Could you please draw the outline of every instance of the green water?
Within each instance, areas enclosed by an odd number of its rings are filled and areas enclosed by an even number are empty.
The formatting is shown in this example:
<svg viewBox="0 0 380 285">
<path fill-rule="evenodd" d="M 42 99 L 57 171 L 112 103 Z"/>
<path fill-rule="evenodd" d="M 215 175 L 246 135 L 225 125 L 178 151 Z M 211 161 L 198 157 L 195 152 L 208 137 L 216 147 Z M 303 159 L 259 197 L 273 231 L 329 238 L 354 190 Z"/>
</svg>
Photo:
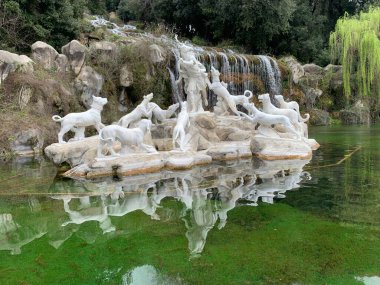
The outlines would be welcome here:
<svg viewBox="0 0 380 285">
<path fill-rule="evenodd" d="M 100 181 L 75 181 L 56 178 L 56 168 L 44 160 L 21 160 L 0 164 L 0 284 L 343 284 L 380 284 L 380 224 L 380 127 L 333 127 L 312 129 L 310 136 L 317 139 L 321 146 L 310 163 L 306 161 L 265 163 L 257 160 L 247 160 L 196 168 L 190 171 L 157 173 L 139 177 L 117 178 Z"/>
</svg>

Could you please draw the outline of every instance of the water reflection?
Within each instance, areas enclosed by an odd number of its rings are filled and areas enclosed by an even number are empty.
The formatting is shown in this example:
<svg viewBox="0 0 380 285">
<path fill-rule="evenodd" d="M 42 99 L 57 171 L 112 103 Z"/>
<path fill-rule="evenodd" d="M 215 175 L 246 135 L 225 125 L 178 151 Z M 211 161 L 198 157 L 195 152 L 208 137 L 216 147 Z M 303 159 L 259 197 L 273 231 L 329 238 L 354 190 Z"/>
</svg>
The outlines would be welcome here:
<svg viewBox="0 0 380 285">
<path fill-rule="evenodd" d="M 97 235 L 115 232 L 117 228 L 112 222 L 117 217 L 122 217 L 137 211 L 141 211 L 152 219 L 157 221 L 161 219 L 160 215 L 170 211 L 163 204 L 164 199 L 177 200 L 182 207 L 178 218 L 183 222 L 186 229 L 185 235 L 188 241 L 188 247 L 191 257 L 199 256 L 205 248 L 208 233 L 215 227 L 221 230 L 227 225 L 229 211 L 233 210 L 237 205 L 258 206 L 260 202 L 273 203 L 275 199 L 285 198 L 285 191 L 297 189 L 302 181 L 310 179 L 310 174 L 302 170 L 307 161 L 287 161 L 265 162 L 257 160 L 248 160 L 220 165 L 213 165 L 205 167 L 198 167 L 188 171 L 174 172 L 169 171 L 115 180 L 91 181 L 57 180 L 50 187 L 50 197 L 38 200 L 34 197 L 21 201 L 22 207 L 17 210 L 17 216 L 30 215 L 30 219 L 22 219 L 23 225 L 18 224 L 18 219 L 11 212 L 0 215 L 0 250 L 8 250 L 13 254 L 19 254 L 23 246 L 45 235 L 54 248 L 58 248 L 75 233 L 88 243 L 95 243 Z M 86 232 L 80 226 L 88 222 L 92 225 L 96 225 L 97 229 Z M 48 212 L 41 207 L 40 203 L 53 203 L 54 211 Z M 60 203 L 61 211 L 57 208 Z"/>
</svg>

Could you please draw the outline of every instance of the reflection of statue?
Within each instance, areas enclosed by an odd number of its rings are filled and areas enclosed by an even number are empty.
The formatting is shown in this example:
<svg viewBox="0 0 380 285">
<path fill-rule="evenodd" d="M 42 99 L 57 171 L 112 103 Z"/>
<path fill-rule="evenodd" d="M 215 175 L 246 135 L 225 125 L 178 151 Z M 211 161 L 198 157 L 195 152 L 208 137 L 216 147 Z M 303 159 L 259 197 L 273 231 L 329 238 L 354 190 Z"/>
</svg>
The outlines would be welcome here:
<svg viewBox="0 0 380 285">
<path fill-rule="evenodd" d="M 155 212 L 159 205 L 150 197 L 148 197 L 148 189 L 152 187 L 152 184 L 149 184 L 141 187 L 144 189 L 137 192 L 129 192 L 125 198 L 115 201 L 115 203 L 108 206 L 108 212 L 110 216 L 123 216 L 127 214 L 138 210 L 142 210 L 143 212 L 151 217 L 151 219 L 157 220 L 161 219 L 159 217 Z"/>
<path fill-rule="evenodd" d="M 181 105 L 181 110 L 178 116 L 177 122 L 173 130 L 173 136 L 172 140 L 173 144 L 173 149 L 176 148 L 176 144 L 178 141 L 179 147 L 182 151 L 185 151 L 187 142 L 186 141 L 186 131 L 185 131 L 190 125 L 189 115 L 188 113 L 187 106 L 187 102 L 182 102 Z"/>
<path fill-rule="evenodd" d="M 207 194 L 206 190 L 193 190 L 193 206 L 192 210 L 190 214 L 190 222 L 184 218 L 185 225 L 187 229 L 186 236 L 189 242 L 189 248 L 191 255 L 195 257 L 202 252 L 205 245 L 208 233 L 214 226 L 217 220 L 217 214 L 213 210 L 213 205 L 211 200 L 207 199 Z"/>
<path fill-rule="evenodd" d="M 104 199 L 101 199 L 101 205 L 96 207 L 88 203 L 85 199 L 79 201 L 84 202 L 80 210 L 76 211 L 70 209 L 69 203 L 71 200 L 71 198 L 64 198 L 63 200 L 64 204 L 64 208 L 65 212 L 70 216 L 70 220 L 62 224 L 63 227 L 69 224 L 81 224 L 88 221 L 98 221 L 100 227 L 103 231 L 104 234 L 110 232 L 115 231 L 115 227 L 112 224 L 110 219 L 108 215 L 107 207 L 106 207 Z"/>
<path fill-rule="evenodd" d="M 129 153 L 132 147 L 137 148 L 149 152 L 157 152 L 155 148 L 151 146 L 144 144 L 144 137 L 146 133 L 150 132 L 151 121 L 146 119 L 142 119 L 139 123 L 137 128 L 129 129 L 116 125 L 110 125 L 103 128 L 99 134 L 99 141 L 97 153 L 97 157 L 102 157 L 102 147 L 106 144 L 112 156 L 118 156 L 120 155 L 113 150 L 113 144 L 116 140 L 120 141 L 121 145 L 121 154 Z"/>
<path fill-rule="evenodd" d="M 202 97 L 204 102 L 205 106 L 208 106 L 207 96 L 206 87 L 207 89 L 208 76 L 206 72 L 206 68 L 196 58 L 193 52 L 189 46 L 182 44 L 180 50 L 181 57 L 179 60 L 179 79 L 175 82 L 179 83 L 183 78 L 185 82 L 184 88 L 187 95 L 188 107 L 188 111 L 191 113 L 204 111 L 202 104 Z"/>
<path fill-rule="evenodd" d="M 144 98 L 142 102 L 131 112 L 124 116 L 118 121 L 118 125 L 128 128 L 131 124 L 134 124 L 141 120 L 144 117 L 149 118 L 152 116 L 152 112 L 155 107 L 153 104 L 149 109 L 148 104 L 153 97 L 153 93 L 148 94 L 143 97 Z"/>
<path fill-rule="evenodd" d="M 71 131 L 75 132 L 74 140 L 79 140 L 84 138 L 85 127 L 91 126 L 95 126 L 95 127 L 99 133 L 100 129 L 104 126 L 101 122 L 101 115 L 100 115 L 104 105 L 107 103 L 107 99 L 99 97 L 92 96 L 93 100 L 92 104 L 90 109 L 84 112 L 78 113 L 71 113 L 67 115 L 62 118 L 56 114 L 51 118 L 56 122 L 61 122 L 61 129 L 58 135 L 58 139 L 59 143 L 66 143 L 63 139 L 64 134 L 71 130 Z"/>
</svg>

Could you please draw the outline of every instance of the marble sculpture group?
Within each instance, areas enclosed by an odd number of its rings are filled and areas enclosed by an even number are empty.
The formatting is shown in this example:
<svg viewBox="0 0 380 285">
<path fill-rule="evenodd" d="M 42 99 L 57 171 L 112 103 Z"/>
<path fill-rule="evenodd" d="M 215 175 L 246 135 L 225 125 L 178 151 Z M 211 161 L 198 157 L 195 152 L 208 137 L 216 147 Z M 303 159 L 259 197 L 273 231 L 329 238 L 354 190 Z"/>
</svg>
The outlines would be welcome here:
<svg viewBox="0 0 380 285">
<path fill-rule="evenodd" d="M 145 95 L 141 103 L 133 110 L 121 118 L 118 122 L 105 127 L 101 122 L 101 113 L 103 106 L 107 103 L 107 99 L 93 96 L 93 101 L 89 110 L 81 113 L 71 113 L 62 118 L 56 115 L 51 118 L 55 121 L 61 123 L 61 129 L 58 135 L 58 143 L 64 144 L 63 136 L 70 130 L 76 134 L 72 140 L 84 140 L 85 127 L 94 126 L 99 134 L 99 140 L 97 152 L 97 157 L 103 157 L 104 147 L 106 146 L 111 156 L 119 156 L 142 151 L 150 153 L 157 152 L 154 146 L 150 145 L 145 141 L 150 135 L 150 130 L 153 123 L 157 125 L 166 121 L 176 114 L 178 108 L 180 107 L 173 130 L 172 141 L 173 148 L 182 151 L 187 151 L 191 137 L 189 133 L 190 118 L 199 114 L 206 113 L 203 108 L 208 106 L 207 97 L 207 87 L 217 96 L 217 102 L 213 109 L 215 116 L 235 116 L 237 120 L 245 120 L 259 126 L 261 133 L 269 137 L 280 130 L 288 134 L 293 140 L 301 140 L 307 137 L 307 122 L 309 118 L 308 113 L 303 119 L 299 111 L 298 102 L 285 102 L 283 95 L 275 95 L 275 100 L 279 103 L 279 108 L 272 104 L 270 94 L 262 94 L 257 97 L 262 104 L 262 110 L 258 109 L 251 101 L 254 95 L 251 91 L 247 90 L 241 95 L 232 95 L 228 90 L 228 84 L 220 80 L 220 72 L 211 66 L 211 82 L 205 67 L 202 63 L 198 61 L 190 47 L 184 44 L 180 44 L 179 77 L 177 83 L 184 81 L 184 90 L 187 95 L 187 101 L 174 104 L 166 110 L 162 110 L 156 103 L 150 102 L 153 98 L 153 93 Z M 118 154 L 113 148 L 113 143 L 118 140 L 121 145 L 121 150 Z M 246 112 L 240 111 L 244 108 Z"/>
</svg>

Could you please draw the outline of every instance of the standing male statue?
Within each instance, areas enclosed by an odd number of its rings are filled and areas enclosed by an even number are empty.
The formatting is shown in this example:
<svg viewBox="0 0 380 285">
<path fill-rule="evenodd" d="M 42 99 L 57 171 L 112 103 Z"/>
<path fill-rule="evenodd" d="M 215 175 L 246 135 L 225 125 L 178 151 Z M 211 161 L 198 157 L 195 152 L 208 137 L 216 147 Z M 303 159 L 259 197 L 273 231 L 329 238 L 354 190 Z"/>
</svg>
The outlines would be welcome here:
<svg viewBox="0 0 380 285">
<path fill-rule="evenodd" d="M 209 82 L 208 76 L 205 66 L 197 60 L 194 53 L 190 47 L 184 44 L 180 44 L 180 54 L 181 58 L 179 60 L 179 77 L 177 81 L 177 85 L 183 78 L 185 84 L 184 87 L 185 92 L 187 95 L 188 111 L 189 113 L 202 112 L 204 111 L 202 104 L 202 100 L 203 98 L 204 105 L 208 107 L 207 94 L 206 89 L 208 85 L 207 82 Z"/>
</svg>

